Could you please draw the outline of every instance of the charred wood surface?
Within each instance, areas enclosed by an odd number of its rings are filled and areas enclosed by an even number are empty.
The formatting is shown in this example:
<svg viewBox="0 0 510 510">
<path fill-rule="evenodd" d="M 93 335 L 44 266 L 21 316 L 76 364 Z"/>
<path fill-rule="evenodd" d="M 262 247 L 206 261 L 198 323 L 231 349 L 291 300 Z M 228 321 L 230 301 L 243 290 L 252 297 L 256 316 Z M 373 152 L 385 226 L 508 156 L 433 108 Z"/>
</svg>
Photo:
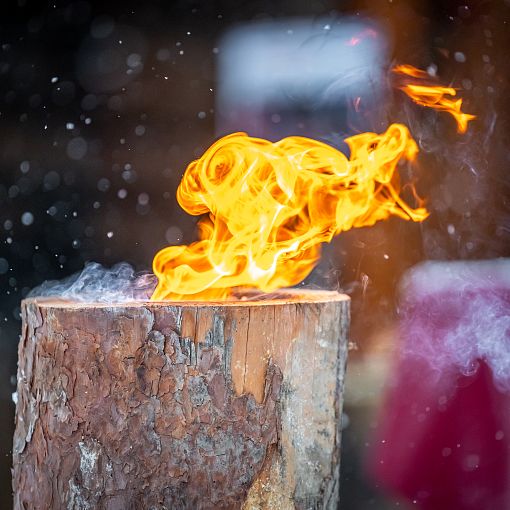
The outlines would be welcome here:
<svg viewBox="0 0 510 510">
<path fill-rule="evenodd" d="M 18 396 L 13 454 L 14 509 L 144 509 L 336 509 L 338 501 L 341 399 L 346 351 L 348 299 L 333 293 L 310 293 L 305 296 L 254 303 L 216 304 L 189 304 L 137 303 L 112 306 L 29 300 L 23 302 L 23 329 L 19 347 Z"/>
</svg>

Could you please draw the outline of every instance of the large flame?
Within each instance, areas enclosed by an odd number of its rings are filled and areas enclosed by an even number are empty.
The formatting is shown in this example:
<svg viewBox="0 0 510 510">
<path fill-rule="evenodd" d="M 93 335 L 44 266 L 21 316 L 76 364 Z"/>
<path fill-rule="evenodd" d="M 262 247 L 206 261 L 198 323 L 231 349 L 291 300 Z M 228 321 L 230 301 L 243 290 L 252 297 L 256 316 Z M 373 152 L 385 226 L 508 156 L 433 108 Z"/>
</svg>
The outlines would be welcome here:
<svg viewBox="0 0 510 510">
<path fill-rule="evenodd" d="M 350 158 L 328 145 L 305 137 L 289 137 L 275 143 L 238 133 L 222 138 L 210 147 L 202 157 L 189 165 L 178 188 L 177 199 L 183 209 L 193 215 L 206 215 L 199 223 L 199 240 L 188 246 L 170 246 L 156 254 L 152 268 L 160 281 L 151 299 L 211 299 L 226 298 L 235 287 L 254 287 L 266 292 L 300 283 L 311 271 L 320 257 L 320 244 L 331 240 L 334 235 L 354 227 L 369 226 L 391 215 L 420 222 L 428 215 L 424 207 L 411 208 L 401 197 L 397 164 L 402 160 L 414 160 L 418 149 L 407 128 L 400 124 L 392 124 L 384 134 L 364 133 L 346 139 L 350 151 Z"/>
<path fill-rule="evenodd" d="M 440 111 L 445 111 L 453 116 L 457 124 L 457 129 L 459 133 L 466 133 L 468 122 L 476 118 L 474 115 L 468 114 L 461 111 L 462 103 L 462 99 L 450 99 L 456 96 L 456 91 L 454 88 L 427 84 L 422 83 L 425 80 L 430 80 L 430 76 L 427 72 L 409 65 L 399 65 L 393 68 L 393 72 L 409 77 L 416 78 L 422 81 L 421 83 L 409 83 L 399 86 L 414 102 L 422 106 L 428 107 Z"/>
<path fill-rule="evenodd" d="M 170 246 L 157 253 L 153 262 L 153 269 L 159 281 L 152 300 L 213 299 L 227 298 L 236 287 L 256 288 L 266 292 L 298 284 L 311 272 L 320 255 L 321 244 L 330 241 L 336 234 L 354 227 L 369 226 L 392 215 L 408 220 L 421 221 L 429 215 L 411 185 L 411 191 L 418 203 L 416 209 L 409 206 L 400 195 L 401 189 L 397 166 L 401 161 L 413 161 L 419 149 L 404 124 L 392 124 L 384 134 L 364 133 L 348 138 L 350 158 L 328 145 L 308 138 L 292 136 L 275 143 L 238 133 L 222 138 L 210 147 L 202 157 L 189 165 L 177 190 L 177 200 L 184 210 L 193 215 L 204 215 L 199 224 L 199 241 L 186 246 Z M 468 122 L 475 116 L 461 112 L 462 99 L 448 99 L 456 94 L 455 88 L 429 85 L 430 77 L 426 72 L 411 66 L 396 66 L 393 71 L 407 80 L 399 87 L 417 104 L 450 113 L 456 120 L 459 133 L 466 131 Z"/>
</svg>

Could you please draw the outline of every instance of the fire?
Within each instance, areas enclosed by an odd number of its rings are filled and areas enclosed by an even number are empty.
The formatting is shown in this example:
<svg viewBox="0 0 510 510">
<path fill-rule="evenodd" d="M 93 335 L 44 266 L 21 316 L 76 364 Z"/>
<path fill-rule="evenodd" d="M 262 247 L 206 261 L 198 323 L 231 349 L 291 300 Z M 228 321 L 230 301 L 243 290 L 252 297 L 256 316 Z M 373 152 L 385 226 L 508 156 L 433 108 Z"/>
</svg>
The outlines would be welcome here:
<svg viewBox="0 0 510 510">
<path fill-rule="evenodd" d="M 392 215 L 408 220 L 422 221 L 428 214 L 424 207 L 411 208 L 401 197 L 397 165 L 402 160 L 413 161 L 418 151 L 417 146 L 405 125 L 392 124 L 384 134 L 364 133 L 346 139 L 350 151 L 350 158 L 328 145 L 308 138 L 293 136 L 275 143 L 238 133 L 221 138 L 208 149 L 202 157 L 189 165 L 178 188 L 177 199 L 183 209 L 191 215 L 205 215 L 199 222 L 199 240 L 187 246 L 169 246 L 156 254 L 152 268 L 160 281 L 151 299 L 219 299 L 228 297 L 233 287 L 256 288 L 266 292 L 298 284 L 311 272 L 320 255 L 321 243 L 328 242 L 337 234 L 353 227 L 369 226 Z"/>
<path fill-rule="evenodd" d="M 468 114 L 461 111 L 462 103 L 462 99 L 452 99 L 446 96 L 456 97 L 456 90 L 451 87 L 437 86 L 420 83 L 407 83 L 400 87 L 414 102 L 422 106 L 428 107 L 440 111 L 445 111 L 451 114 L 454 118 L 457 124 L 457 129 L 459 133 L 466 133 L 468 122 L 474 119 L 474 115 Z M 398 74 L 423 80 L 430 79 L 429 74 L 425 71 L 421 70 L 409 65 L 400 65 L 393 68 L 393 72 Z"/>
<path fill-rule="evenodd" d="M 255 288 L 267 292 L 298 284 L 312 271 L 320 256 L 321 244 L 330 241 L 336 235 L 351 228 L 369 226 L 392 215 L 417 222 L 424 220 L 429 214 L 411 185 L 411 193 L 417 201 L 416 209 L 408 205 L 400 195 L 401 189 L 397 166 L 402 162 L 413 162 L 419 149 L 405 125 L 393 123 L 384 134 L 362 133 L 346 139 L 350 152 L 349 158 L 329 145 L 308 138 L 293 136 L 274 143 L 238 132 L 222 138 L 206 151 L 203 156 L 189 165 L 178 188 L 177 199 L 182 208 L 191 215 L 204 215 L 199 222 L 199 240 L 189 245 L 166 247 L 157 253 L 152 264 L 159 283 L 151 299 L 156 300 L 208 300 L 228 298 L 234 288 Z M 459 132 L 466 132 L 468 122 L 475 116 L 461 112 L 462 99 L 452 100 L 456 93 L 452 87 L 433 86 L 424 82 L 430 78 L 426 72 L 411 66 L 397 66 L 393 72 L 419 81 L 419 83 L 406 83 L 400 87 L 411 99 L 420 105 L 448 112 L 455 118 Z"/>
</svg>

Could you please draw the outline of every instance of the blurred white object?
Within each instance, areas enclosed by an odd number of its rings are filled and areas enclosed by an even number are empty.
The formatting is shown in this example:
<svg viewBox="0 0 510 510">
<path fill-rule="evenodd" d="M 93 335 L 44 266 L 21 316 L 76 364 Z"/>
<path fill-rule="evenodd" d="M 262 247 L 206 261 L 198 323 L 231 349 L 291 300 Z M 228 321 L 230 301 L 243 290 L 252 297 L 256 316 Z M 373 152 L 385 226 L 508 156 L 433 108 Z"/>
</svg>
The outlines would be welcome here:
<svg viewBox="0 0 510 510">
<path fill-rule="evenodd" d="M 220 43 L 218 62 L 217 127 L 218 134 L 242 129 L 256 136 L 299 134 L 313 135 L 316 130 L 327 133 L 331 128 L 328 116 L 335 105 L 345 109 L 341 104 L 364 94 L 370 94 L 373 102 L 373 92 L 381 81 L 381 69 L 387 60 L 388 44 L 386 35 L 380 28 L 371 22 L 347 18 L 335 20 L 315 20 L 302 18 L 259 22 L 242 25 L 227 32 Z M 341 115 L 337 115 L 337 125 L 338 129 L 346 129 L 346 125 L 341 125 Z"/>
</svg>

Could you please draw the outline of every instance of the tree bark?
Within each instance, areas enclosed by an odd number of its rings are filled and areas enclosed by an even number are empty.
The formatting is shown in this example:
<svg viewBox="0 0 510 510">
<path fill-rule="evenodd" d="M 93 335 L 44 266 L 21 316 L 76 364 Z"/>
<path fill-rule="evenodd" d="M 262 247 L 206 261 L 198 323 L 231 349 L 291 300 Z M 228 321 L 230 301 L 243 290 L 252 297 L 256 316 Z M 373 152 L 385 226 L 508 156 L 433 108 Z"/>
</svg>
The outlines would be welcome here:
<svg viewBox="0 0 510 510">
<path fill-rule="evenodd" d="M 19 346 L 18 395 L 13 452 L 14 509 L 144 509 L 337 509 L 340 450 L 340 426 L 349 306 L 348 298 L 334 292 L 287 292 L 273 299 L 212 303 L 133 303 L 113 305 L 74 303 L 37 298 L 22 302 L 23 330 Z"/>
</svg>

